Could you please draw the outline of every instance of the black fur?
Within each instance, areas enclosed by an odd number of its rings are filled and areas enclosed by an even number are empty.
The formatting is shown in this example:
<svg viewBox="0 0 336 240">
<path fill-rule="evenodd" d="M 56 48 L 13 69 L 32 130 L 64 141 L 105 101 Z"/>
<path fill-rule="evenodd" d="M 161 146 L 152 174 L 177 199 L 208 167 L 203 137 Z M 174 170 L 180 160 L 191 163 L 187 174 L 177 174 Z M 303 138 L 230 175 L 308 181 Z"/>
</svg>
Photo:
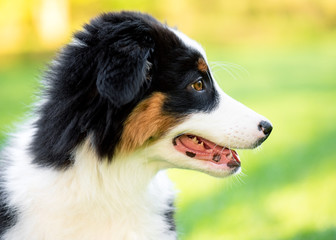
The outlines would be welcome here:
<svg viewBox="0 0 336 240">
<path fill-rule="evenodd" d="M 16 210 L 12 207 L 8 206 L 8 201 L 6 198 L 8 194 L 6 192 L 5 187 L 4 189 L 5 183 L 3 180 L 3 177 L 0 173 L 0 239 L 6 230 L 15 224 L 17 219 L 17 215 Z M 0 166 L 1 172 L 5 170 L 5 165 L 4 167 L 1 163 Z M 5 160 L 5 156 L 0 153 L 0 159 Z M 5 164 L 5 161 L 1 162 Z"/>
<path fill-rule="evenodd" d="M 173 32 L 150 16 L 138 13 L 126 12 L 104 14 L 84 26 L 84 30 L 75 34 L 74 38 L 84 43 L 79 45 L 70 44 L 63 49 L 57 59 L 57 63 L 51 66 L 45 77 L 46 83 L 45 96 L 47 100 L 38 111 L 39 118 L 35 124 L 37 131 L 31 146 L 32 153 L 35 157 L 35 163 L 41 166 L 53 167 L 59 169 L 68 168 L 73 163 L 72 154 L 76 147 L 89 137 L 100 157 L 112 158 L 115 148 L 119 141 L 123 128 L 124 121 L 137 104 L 152 93 L 158 91 L 165 93 L 167 97 L 163 110 L 172 115 L 179 116 L 195 111 L 209 111 L 217 105 L 217 94 L 214 90 L 212 79 L 208 74 L 198 71 L 196 62 L 202 56 L 198 51 L 185 45 Z M 200 92 L 196 91 L 189 86 L 199 78 L 203 78 L 205 90 Z"/>
<path fill-rule="evenodd" d="M 168 207 L 169 205 L 169 208 L 164 214 L 167 224 L 168 222 L 169 227 L 169 231 L 176 231 L 176 226 L 174 217 L 175 213 L 175 210 L 174 201 L 170 201 L 172 202 L 169 202 Z"/>
<path fill-rule="evenodd" d="M 0 237 L 3 235 L 6 230 L 15 224 L 17 215 L 16 214 L 15 209 L 14 209 L 10 207 L 6 204 L 6 200 L 0 198 Z M 1 192 L 0 194 L 1 195 L 5 195 L 5 193 Z M 1 191 L 1 188 L 0 190 Z"/>
</svg>

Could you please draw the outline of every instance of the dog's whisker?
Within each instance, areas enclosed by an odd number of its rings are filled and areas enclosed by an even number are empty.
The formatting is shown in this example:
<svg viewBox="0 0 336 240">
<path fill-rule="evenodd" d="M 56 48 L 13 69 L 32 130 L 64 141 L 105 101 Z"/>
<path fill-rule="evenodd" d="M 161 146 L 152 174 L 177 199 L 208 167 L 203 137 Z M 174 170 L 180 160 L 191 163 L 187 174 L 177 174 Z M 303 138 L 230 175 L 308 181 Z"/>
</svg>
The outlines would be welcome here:
<svg viewBox="0 0 336 240">
<path fill-rule="evenodd" d="M 225 67 L 221 66 L 219 66 L 220 68 L 221 69 L 227 72 L 233 79 L 238 80 L 238 79 L 234 73 L 232 71 Z"/>
<path fill-rule="evenodd" d="M 239 72 L 243 72 L 248 75 L 249 75 L 248 71 L 244 68 L 236 64 L 224 63 L 216 63 L 210 66 L 214 70 L 213 73 L 217 73 L 219 71 L 215 68 L 220 69 L 226 71 L 230 76 L 236 80 L 238 79 L 242 79 L 242 77 Z"/>
<path fill-rule="evenodd" d="M 238 64 L 227 62 L 212 62 L 210 63 L 212 67 L 213 66 L 216 67 L 221 66 L 228 67 L 238 69 L 236 70 L 242 71 L 248 74 L 249 74 L 249 73 L 246 68 L 245 68 L 242 66 Z M 212 64 L 213 63 L 215 64 Z"/>
</svg>

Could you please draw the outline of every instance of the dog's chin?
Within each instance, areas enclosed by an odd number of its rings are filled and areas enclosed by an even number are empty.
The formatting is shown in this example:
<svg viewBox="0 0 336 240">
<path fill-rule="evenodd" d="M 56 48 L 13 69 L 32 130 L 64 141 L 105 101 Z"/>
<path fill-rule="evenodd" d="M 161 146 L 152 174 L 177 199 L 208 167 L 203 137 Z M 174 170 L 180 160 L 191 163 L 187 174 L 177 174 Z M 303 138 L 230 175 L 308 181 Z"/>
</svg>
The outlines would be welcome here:
<svg viewBox="0 0 336 240">
<path fill-rule="evenodd" d="M 202 172 L 209 175 L 214 177 L 223 178 L 235 175 L 240 173 L 241 171 L 241 167 L 237 167 L 229 169 L 224 165 L 222 164 L 214 164 L 210 162 L 201 162 L 201 160 L 194 160 L 194 163 L 189 163 L 187 167 L 185 167 L 185 169 L 196 170 L 194 171 Z"/>
</svg>

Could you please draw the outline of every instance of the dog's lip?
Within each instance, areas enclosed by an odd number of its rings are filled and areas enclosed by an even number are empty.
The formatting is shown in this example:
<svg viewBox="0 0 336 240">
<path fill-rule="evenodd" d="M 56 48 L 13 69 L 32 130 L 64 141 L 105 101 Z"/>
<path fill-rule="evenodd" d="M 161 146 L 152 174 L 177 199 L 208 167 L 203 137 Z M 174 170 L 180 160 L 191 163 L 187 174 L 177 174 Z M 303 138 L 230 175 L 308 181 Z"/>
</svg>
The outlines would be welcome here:
<svg viewBox="0 0 336 240">
<path fill-rule="evenodd" d="M 240 167 L 240 160 L 238 155 L 236 151 L 226 147 L 217 144 L 209 140 L 199 136 L 191 134 L 183 134 L 176 136 L 173 140 L 173 144 L 176 150 L 182 153 L 191 158 L 197 159 L 198 160 L 209 161 L 218 165 L 226 165 L 230 168 L 235 168 Z"/>
</svg>

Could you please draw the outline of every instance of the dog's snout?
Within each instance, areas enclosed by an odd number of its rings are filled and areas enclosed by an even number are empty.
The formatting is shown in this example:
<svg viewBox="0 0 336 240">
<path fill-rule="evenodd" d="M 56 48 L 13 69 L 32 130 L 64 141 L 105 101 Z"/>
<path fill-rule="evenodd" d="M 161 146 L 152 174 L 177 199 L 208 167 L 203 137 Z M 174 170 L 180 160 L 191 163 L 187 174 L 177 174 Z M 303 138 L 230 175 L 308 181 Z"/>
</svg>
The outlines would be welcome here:
<svg viewBox="0 0 336 240">
<path fill-rule="evenodd" d="M 259 131 L 261 131 L 266 135 L 264 136 L 269 136 L 273 128 L 271 123 L 267 121 L 261 121 L 258 126 Z"/>
</svg>

